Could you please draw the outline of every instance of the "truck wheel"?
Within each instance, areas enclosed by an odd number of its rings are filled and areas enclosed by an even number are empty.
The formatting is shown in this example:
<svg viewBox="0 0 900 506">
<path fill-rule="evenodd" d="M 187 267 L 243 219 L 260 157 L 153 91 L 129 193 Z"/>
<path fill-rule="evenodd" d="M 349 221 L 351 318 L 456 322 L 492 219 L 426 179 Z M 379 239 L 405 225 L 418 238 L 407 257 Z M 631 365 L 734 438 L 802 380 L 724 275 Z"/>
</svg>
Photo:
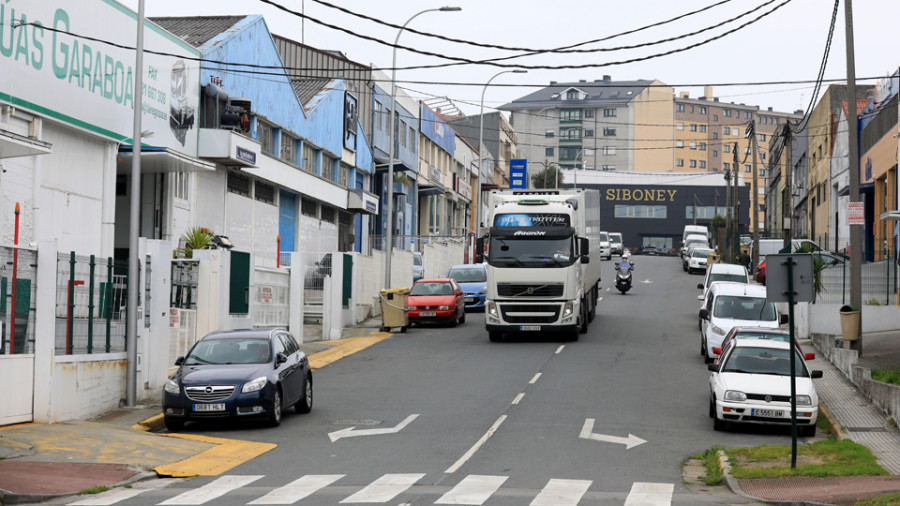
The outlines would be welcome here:
<svg viewBox="0 0 900 506">
<path fill-rule="evenodd" d="M 591 301 L 591 309 L 588 315 L 588 321 L 593 322 L 596 316 L 597 304 L 597 296 L 596 287 L 592 290 L 590 299 Z"/>
<path fill-rule="evenodd" d="M 578 329 L 578 333 L 586 334 L 588 330 L 588 312 L 586 306 L 583 301 L 581 308 L 581 313 L 580 322 L 581 322 Z"/>
<path fill-rule="evenodd" d="M 574 342 L 579 340 L 579 332 L 580 331 L 577 330 L 569 332 L 564 336 L 566 341 L 569 341 Z"/>
<path fill-rule="evenodd" d="M 498 332 L 494 332 L 492 331 L 490 332 L 489 333 L 489 340 L 492 342 L 498 342 L 502 341 L 502 333 Z"/>
</svg>

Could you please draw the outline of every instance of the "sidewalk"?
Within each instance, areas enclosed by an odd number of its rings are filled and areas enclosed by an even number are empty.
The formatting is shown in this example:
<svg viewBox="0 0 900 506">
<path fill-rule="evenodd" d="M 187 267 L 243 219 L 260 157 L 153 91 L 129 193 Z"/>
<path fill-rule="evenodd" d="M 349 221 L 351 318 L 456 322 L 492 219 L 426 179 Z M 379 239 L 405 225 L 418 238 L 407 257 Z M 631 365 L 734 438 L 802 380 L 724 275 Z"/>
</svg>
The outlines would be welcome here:
<svg viewBox="0 0 900 506">
<path fill-rule="evenodd" d="M 274 445 L 183 434 L 153 433 L 163 427 L 159 399 L 146 399 L 143 405 L 131 408 L 118 408 L 89 421 L 52 424 L 23 424 L 0 428 L 0 505 L 40 502 L 99 486 L 116 486 L 159 476 L 217 475 L 271 449 Z M 734 493 L 759 503 L 782 504 L 853 504 L 852 499 L 891 492 L 900 492 L 900 433 L 878 409 L 860 395 L 843 374 L 818 352 L 813 366 L 824 371 L 823 378 L 815 381 L 823 413 L 839 437 L 849 438 L 868 447 L 877 457 L 879 462 L 893 477 L 801 478 L 769 480 L 737 480 L 726 474 L 727 484 Z M 378 332 L 378 325 L 365 325 L 346 331 L 342 340 L 306 342 L 302 346 L 315 369 L 386 338 L 389 334 Z M 900 362 L 900 332 L 865 335 L 865 354 L 858 363 L 864 367 L 896 367 Z"/>
</svg>

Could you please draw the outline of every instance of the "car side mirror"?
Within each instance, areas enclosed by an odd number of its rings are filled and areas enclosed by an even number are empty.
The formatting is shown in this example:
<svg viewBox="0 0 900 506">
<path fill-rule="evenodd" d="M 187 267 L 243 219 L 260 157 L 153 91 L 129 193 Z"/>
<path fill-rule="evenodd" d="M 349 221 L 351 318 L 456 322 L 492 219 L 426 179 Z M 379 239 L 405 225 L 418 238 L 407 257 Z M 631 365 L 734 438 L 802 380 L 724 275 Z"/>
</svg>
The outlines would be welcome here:
<svg viewBox="0 0 900 506">
<path fill-rule="evenodd" d="M 789 323 L 789 316 L 787 315 L 780 315 L 779 322 L 779 324 L 785 324 Z"/>
<path fill-rule="evenodd" d="M 812 370 L 811 373 L 811 378 L 814 379 L 822 378 L 823 376 L 823 371 L 819 370 Z"/>
<path fill-rule="evenodd" d="M 713 347 L 713 353 L 717 355 L 721 355 L 722 353 L 722 348 L 720 347 Z"/>
<path fill-rule="evenodd" d="M 281 352 L 280 352 L 276 354 L 276 367 L 281 364 L 287 362 L 288 359 L 285 353 Z"/>
<path fill-rule="evenodd" d="M 174 365 L 177 366 L 181 366 L 184 362 L 185 359 L 184 356 L 179 356 L 175 361 Z"/>
<path fill-rule="evenodd" d="M 707 320 L 709 316 L 708 314 L 708 310 L 705 308 L 699 310 L 699 318 L 704 319 L 702 320 Z"/>
<path fill-rule="evenodd" d="M 707 367 L 708 371 L 713 372 L 718 372 L 718 364 L 714 363 L 711 363 L 707 365 Z"/>
<path fill-rule="evenodd" d="M 704 287 L 703 283 L 698 283 L 697 288 L 702 290 Z"/>
<path fill-rule="evenodd" d="M 804 360 L 808 361 L 813 360 L 815 360 L 815 353 L 810 352 L 804 354 Z"/>
</svg>

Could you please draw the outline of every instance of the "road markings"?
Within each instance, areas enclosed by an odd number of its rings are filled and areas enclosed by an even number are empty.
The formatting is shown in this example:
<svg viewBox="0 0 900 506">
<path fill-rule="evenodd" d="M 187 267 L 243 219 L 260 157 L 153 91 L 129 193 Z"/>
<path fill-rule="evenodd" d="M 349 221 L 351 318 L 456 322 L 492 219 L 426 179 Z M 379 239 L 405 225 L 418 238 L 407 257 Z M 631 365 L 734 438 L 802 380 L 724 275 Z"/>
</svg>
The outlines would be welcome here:
<svg viewBox="0 0 900 506">
<path fill-rule="evenodd" d="M 384 503 L 390 501 L 413 485 L 426 474 L 386 474 L 361 490 L 341 501 L 341 503 Z"/>
<path fill-rule="evenodd" d="M 649 279 L 644 279 L 646 280 L 641 281 L 641 283 L 648 284 L 652 284 L 653 282 L 653 281 Z"/>
<path fill-rule="evenodd" d="M 317 491 L 330 485 L 344 476 L 342 473 L 338 475 L 310 475 L 304 476 L 284 486 L 274 490 L 265 496 L 248 503 L 254 505 L 277 505 L 292 504 L 309 496 Z"/>
<path fill-rule="evenodd" d="M 500 425 L 504 422 L 508 415 L 502 415 L 481 438 L 455 463 L 444 472 L 450 474 L 456 472 L 467 460 L 471 458 L 474 454 L 498 429 Z"/>
<path fill-rule="evenodd" d="M 624 506 L 667 506 L 671 504 L 674 488 L 674 484 L 668 483 L 650 483 L 634 482 L 631 491 L 627 497 Z"/>
<path fill-rule="evenodd" d="M 530 504 L 530 506 L 560 506 L 577 505 L 581 498 L 593 482 L 585 480 L 573 480 L 551 479 L 540 493 Z"/>
<path fill-rule="evenodd" d="M 231 475 L 227 475 L 219 478 L 208 484 L 193 490 L 190 490 L 158 504 L 163 505 L 197 505 L 202 504 L 222 496 L 231 491 L 242 487 L 263 477 L 263 475 L 249 475 L 245 476 Z"/>
<path fill-rule="evenodd" d="M 535 384 L 541 376 L 543 374 L 539 372 L 540 373 L 535 374 L 535 375 L 529 382 L 529 384 Z"/>
<path fill-rule="evenodd" d="M 361 436 L 390 434 L 397 433 L 419 416 L 418 414 L 412 414 L 395 427 L 391 428 L 367 429 L 355 430 L 355 426 L 339 430 L 328 434 L 332 442 L 334 442 L 342 438 L 356 437 Z"/>
<path fill-rule="evenodd" d="M 513 405 L 517 405 L 523 398 L 525 394 L 523 393 L 519 393 L 514 399 L 512 402 Z"/>
<path fill-rule="evenodd" d="M 560 354 L 565 347 L 565 345 L 560 345 L 555 352 L 555 354 Z"/>
<path fill-rule="evenodd" d="M 96 497 L 92 497 L 71 503 L 71 505 L 84 506 L 100 506 L 111 505 L 131 498 L 146 491 L 146 489 L 137 489 L 115 488 L 104 492 Z"/>
<path fill-rule="evenodd" d="M 630 434 L 625 438 L 608 435 L 596 434 L 592 432 L 595 421 L 595 419 L 587 418 L 579 436 L 580 438 L 622 444 L 626 444 L 626 450 L 647 442 L 647 441 Z"/>
<path fill-rule="evenodd" d="M 470 475 L 465 478 L 456 486 L 436 501 L 435 504 L 451 504 L 480 505 L 493 495 L 508 478 L 507 476 Z"/>
</svg>

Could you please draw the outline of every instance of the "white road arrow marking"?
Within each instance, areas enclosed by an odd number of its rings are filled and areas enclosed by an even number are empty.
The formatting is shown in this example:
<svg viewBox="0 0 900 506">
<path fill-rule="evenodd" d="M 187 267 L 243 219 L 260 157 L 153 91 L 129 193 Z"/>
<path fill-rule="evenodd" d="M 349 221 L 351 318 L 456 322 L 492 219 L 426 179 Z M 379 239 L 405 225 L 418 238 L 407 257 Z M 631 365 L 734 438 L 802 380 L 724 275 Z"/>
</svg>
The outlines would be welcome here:
<svg viewBox="0 0 900 506">
<path fill-rule="evenodd" d="M 637 437 L 630 433 L 627 438 L 593 433 L 593 429 L 595 420 L 588 418 L 586 420 L 579 437 L 585 439 L 622 444 L 626 444 L 626 450 L 647 442 L 647 441 Z"/>
<path fill-rule="evenodd" d="M 332 442 L 334 442 L 342 438 L 356 437 L 360 436 L 377 435 L 397 433 L 419 416 L 419 414 L 412 414 L 395 427 L 391 428 L 368 429 L 358 430 L 354 430 L 355 426 L 339 430 L 328 434 Z"/>
<path fill-rule="evenodd" d="M 652 284 L 653 282 L 653 281 L 649 279 L 646 279 L 640 282 L 647 284 Z"/>
</svg>

